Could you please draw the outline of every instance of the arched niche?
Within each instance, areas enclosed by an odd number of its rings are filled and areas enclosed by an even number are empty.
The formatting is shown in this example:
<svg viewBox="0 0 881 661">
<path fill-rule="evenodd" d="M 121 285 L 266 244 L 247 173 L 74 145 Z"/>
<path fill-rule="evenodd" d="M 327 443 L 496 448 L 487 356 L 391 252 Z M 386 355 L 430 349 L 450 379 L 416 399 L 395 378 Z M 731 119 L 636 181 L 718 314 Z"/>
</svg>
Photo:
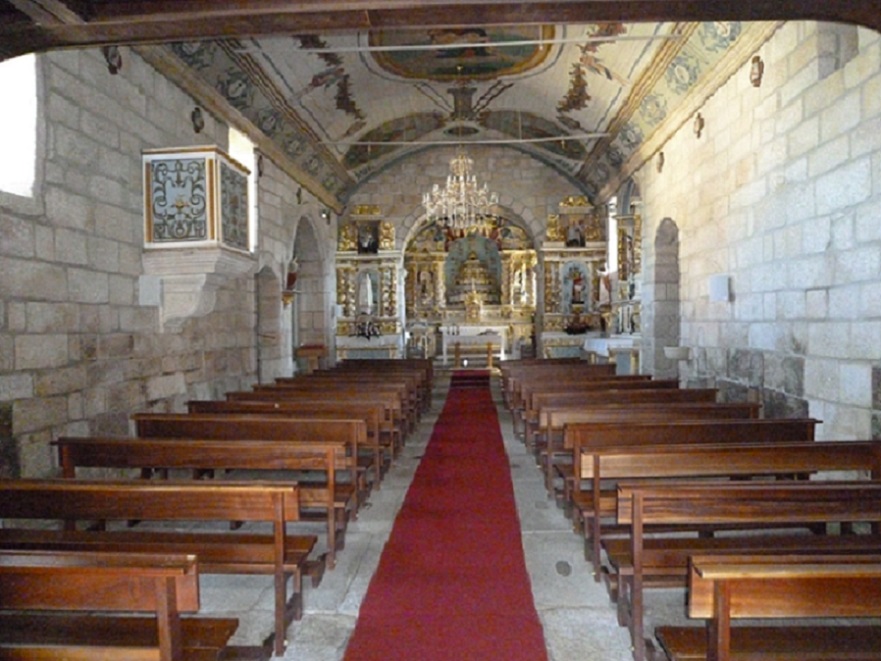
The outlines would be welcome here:
<svg viewBox="0 0 881 661">
<path fill-rule="evenodd" d="M 491 305 L 499 304 L 501 300 L 501 288 L 502 262 L 499 247 L 496 242 L 482 235 L 476 234 L 457 239 L 451 243 L 444 264 L 444 276 L 447 306 L 464 305 L 465 298 L 470 293 L 478 293 L 484 302 Z"/>
<path fill-rule="evenodd" d="M 298 223 L 294 240 L 293 256 L 297 259 L 298 271 L 296 283 L 296 293 L 291 308 L 294 346 L 317 344 L 326 344 L 328 335 L 328 326 L 329 320 L 327 294 L 328 288 L 325 265 L 313 225 L 309 218 L 303 216 Z"/>
<path fill-rule="evenodd" d="M 290 353 L 285 354 L 283 339 L 283 324 L 281 299 L 282 285 L 279 277 L 271 267 L 266 265 L 256 274 L 257 334 L 257 360 L 258 380 L 262 383 L 272 382 L 277 376 L 282 376 L 290 372 Z"/>
<path fill-rule="evenodd" d="M 465 295 L 472 291 L 472 285 L 478 290 L 484 303 L 490 306 L 535 306 L 534 274 L 535 253 L 532 235 L 518 223 L 503 217 L 492 217 L 481 225 L 467 230 L 453 230 L 438 222 L 424 220 L 421 226 L 410 235 L 405 248 L 404 263 L 406 274 L 405 288 L 408 319 L 443 318 L 444 312 L 462 308 Z"/>
<path fill-rule="evenodd" d="M 356 283 L 357 315 L 373 316 L 377 315 L 382 308 L 381 291 L 381 275 L 378 269 L 373 267 L 362 268 L 358 273 Z"/>
<path fill-rule="evenodd" d="M 664 347 L 677 347 L 680 342 L 680 305 L 679 228 L 671 218 L 667 217 L 662 220 L 657 229 L 654 240 L 654 263 L 645 275 L 651 280 L 646 283 L 653 293 L 650 309 L 651 347 L 645 347 L 651 352 L 653 367 L 652 373 L 659 378 L 675 378 L 678 374 L 678 363 L 664 356 Z"/>
</svg>

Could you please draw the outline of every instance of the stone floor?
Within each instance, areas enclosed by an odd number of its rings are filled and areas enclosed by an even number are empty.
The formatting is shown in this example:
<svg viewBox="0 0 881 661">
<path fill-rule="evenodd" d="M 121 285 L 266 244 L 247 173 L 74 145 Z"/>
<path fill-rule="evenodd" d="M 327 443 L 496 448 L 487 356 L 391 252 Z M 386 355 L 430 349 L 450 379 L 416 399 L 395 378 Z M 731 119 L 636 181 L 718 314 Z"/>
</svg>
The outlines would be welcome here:
<svg viewBox="0 0 881 661">
<path fill-rule="evenodd" d="M 501 427 L 510 461 L 517 505 L 521 522 L 525 554 L 536 606 L 543 625 L 550 661 L 586 660 L 625 661 L 632 659 L 628 633 L 617 624 L 615 611 L 602 584 L 594 582 L 583 556 L 583 544 L 560 509 L 547 497 L 540 472 L 520 441 L 513 436 L 510 416 L 502 407 L 496 378 L 492 387 L 498 404 Z M 374 491 L 356 521 L 351 523 L 335 569 L 327 573 L 319 588 L 305 587 L 305 616 L 293 624 L 289 632 L 289 645 L 283 659 L 294 661 L 333 661 L 341 659 L 357 618 L 359 607 L 401 504 L 443 404 L 450 380 L 441 373 L 437 378 L 435 402 L 385 478 L 379 491 Z M 241 625 L 232 643 L 253 644 L 269 632 L 272 620 L 272 590 L 270 580 L 257 577 L 205 577 L 202 584 L 203 607 L 207 611 L 229 613 L 239 616 Z M 681 590 L 651 595 L 646 605 L 649 623 L 657 617 L 680 619 L 684 608 Z M 314 532 L 321 535 L 322 527 L 318 524 Z"/>
</svg>

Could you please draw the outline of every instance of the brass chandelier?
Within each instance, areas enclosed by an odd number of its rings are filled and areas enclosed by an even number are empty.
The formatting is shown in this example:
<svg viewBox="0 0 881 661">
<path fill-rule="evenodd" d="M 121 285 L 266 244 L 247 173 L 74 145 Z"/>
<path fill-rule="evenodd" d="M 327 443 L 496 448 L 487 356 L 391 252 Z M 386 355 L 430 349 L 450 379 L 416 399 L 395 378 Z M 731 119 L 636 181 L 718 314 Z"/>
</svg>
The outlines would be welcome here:
<svg viewBox="0 0 881 661">
<path fill-rule="evenodd" d="M 445 187 L 441 188 L 439 184 L 435 184 L 430 191 L 423 194 L 423 206 L 429 219 L 442 223 L 454 229 L 467 229 L 480 224 L 489 215 L 490 208 L 498 203 L 498 194 L 489 191 L 485 182 L 482 187 L 478 186 L 476 175 L 472 172 L 473 160 L 460 150 L 450 162 L 450 173 L 447 178 Z"/>
</svg>

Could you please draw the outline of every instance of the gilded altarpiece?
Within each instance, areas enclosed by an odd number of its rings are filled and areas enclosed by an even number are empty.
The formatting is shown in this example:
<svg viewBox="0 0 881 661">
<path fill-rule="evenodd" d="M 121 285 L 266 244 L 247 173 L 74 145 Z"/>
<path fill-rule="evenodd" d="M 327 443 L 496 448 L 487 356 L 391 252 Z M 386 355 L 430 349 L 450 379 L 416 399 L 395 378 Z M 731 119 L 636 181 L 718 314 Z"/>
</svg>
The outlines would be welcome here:
<svg viewBox="0 0 881 661">
<path fill-rule="evenodd" d="M 641 293 L 639 289 L 640 276 L 642 268 L 642 220 L 640 215 L 619 215 L 617 244 L 618 258 L 618 269 L 617 290 L 613 294 L 611 306 L 610 325 L 613 332 L 621 334 L 636 334 L 640 332 Z"/>
<path fill-rule="evenodd" d="M 548 216 L 547 232 L 541 249 L 543 306 L 540 340 L 542 354 L 547 357 L 579 356 L 586 332 L 601 333 L 604 329 L 604 315 L 607 311 L 602 304 L 605 267 L 607 259 L 607 221 L 604 211 L 591 206 L 585 197 L 570 197 L 561 202 L 558 213 Z"/>
<path fill-rule="evenodd" d="M 523 228 L 502 218 L 490 218 L 477 227 L 466 230 L 453 230 L 438 223 L 430 223 L 419 229 L 407 245 L 404 256 L 405 282 L 404 291 L 408 333 L 422 355 L 439 355 L 439 340 L 445 334 L 476 334 L 482 332 L 493 332 L 503 336 L 505 356 L 517 355 L 522 342 L 532 342 L 536 304 L 537 258 L 531 238 Z"/>
<path fill-rule="evenodd" d="M 400 254 L 395 251 L 395 231 L 392 223 L 382 219 L 380 211 L 377 207 L 360 206 L 355 208 L 349 219 L 339 226 L 336 259 L 336 346 L 338 358 L 400 357 L 402 353 L 402 322 L 399 308 L 398 289 L 400 266 Z"/>
</svg>

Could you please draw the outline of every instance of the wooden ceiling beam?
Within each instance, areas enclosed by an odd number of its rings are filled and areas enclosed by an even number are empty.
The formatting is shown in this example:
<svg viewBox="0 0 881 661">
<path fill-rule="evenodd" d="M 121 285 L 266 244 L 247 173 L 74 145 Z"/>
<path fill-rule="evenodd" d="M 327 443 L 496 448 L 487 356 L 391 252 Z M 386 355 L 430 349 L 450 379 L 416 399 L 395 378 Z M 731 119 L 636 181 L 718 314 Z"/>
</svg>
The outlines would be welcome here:
<svg viewBox="0 0 881 661">
<path fill-rule="evenodd" d="M 84 22 L 88 15 L 88 7 L 85 3 L 78 0 L 8 0 L 9 4 L 26 16 L 34 23 L 38 25 L 65 24 L 79 24 Z"/>
<path fill-rule="evenodd" d="M 497 0 L 379 0 L 322 1 L 254 0 L 247 2 L 227 0 L 142 0 L 133 3 L 114 0 L 5 0 L 32 20 L 29 25 L 17 20 L 0 29 L 0 53 L 21 52 L 111 44 L 139 44 L 279 34 L 305 34 L 401 28 L 551 23 L 564 24 L 614 21 L 637 22 L 727 20 L 817 20 L 856 23 L 881 31 L 881 13 L 877 9 L 877 0 L 569 0 L 522 2 L 501 2 Z"/>
</svg>

